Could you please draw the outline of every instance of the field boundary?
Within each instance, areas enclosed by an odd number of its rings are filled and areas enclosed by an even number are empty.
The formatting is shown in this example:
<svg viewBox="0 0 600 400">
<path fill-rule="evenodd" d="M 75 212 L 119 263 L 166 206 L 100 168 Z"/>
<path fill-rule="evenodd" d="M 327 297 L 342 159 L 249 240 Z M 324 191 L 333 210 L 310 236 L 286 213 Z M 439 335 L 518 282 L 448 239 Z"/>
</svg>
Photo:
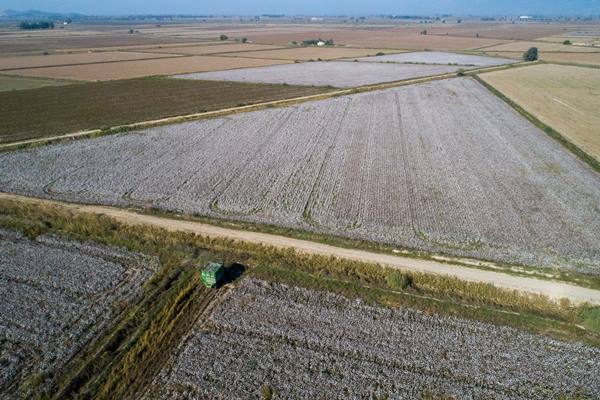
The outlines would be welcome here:
<svg viewBox="0 0 600 400">
<path fill-rule="evenodd" d="M 330 257 L 386 266 L 403 271 L 424 273 L 455 278 L 469 282 L 486 283 L 506 289 L 546 296 L 555 300 L 566 298 L 577 304 L 600 304 L 600 291 L 562 282 L 518 276 L 432 260 L 377 253 L 356 249 L 346 248 L 273 234 L 226 228 L 193 221 L 174 219 L 143 214 L 130 210 L 113 207 L 85 205 L 0 193 L 0 199 L 16 201 L 32 204 L 49 205 L 80 213 L 88 213 L 107 216 L 127 225 L 149 226 L 173 232 L 181 231 L 208 237 L 225 239 L 273 247 L 279 249 L 296 251 L 303 254 Z"/>
<path fill-rule="evenodd" d="M 106 128 L 100 128 L 69 133 L 47 137 L 23 140 L 14 142 L 0 143 L 0 152 L 46 145 L 62 141 L 90 138 L 167 125 L 223 116 L 244 112 L 255 111 L 275 107 L 280 107 L 329 98 L 410 85 L 458 77 L 459 73 L 453 72 L 410 79 L 349 88 L 339 89 L 313 95 L 289 98 L 290 99 L 277 100 L 198 113 L 188 114 L 138 122 Z M 533 64 L 536 62 L 529 62 L 479 68 L 464 71 L 463 76 L 473 76 L 479 73 L 491 72 L 508 68 L 514 68 Z"/>
<path fill-rule="evenodd" d="M 558 142 L 581 160 L 590 166 L 594 170 L 600 174 L 600 161 L 584 151 L 572 142 L 565 136 L 551 127 L 547 125 L 499 90 L 478 76 L 473 77 L 481 84 L 529 121 L 549 136 Z"/>
</svg>

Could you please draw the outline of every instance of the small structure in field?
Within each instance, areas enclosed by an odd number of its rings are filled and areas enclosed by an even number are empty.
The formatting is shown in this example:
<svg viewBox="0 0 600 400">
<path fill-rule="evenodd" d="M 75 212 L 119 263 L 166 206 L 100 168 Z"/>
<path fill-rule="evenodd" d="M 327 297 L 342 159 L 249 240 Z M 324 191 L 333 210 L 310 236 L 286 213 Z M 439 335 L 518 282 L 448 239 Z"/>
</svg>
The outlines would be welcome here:
<svg viewBox="0 0 600 400">
<path fill-rule="evenodd" d="M 207 287 L 211 288 L 216 286 L 223 277 L 224 273 L 224 265 L 221 261 L 220 263 L 214 262 L 209 262 L 203 266 L 201 273 L 201 277 L 202 281 Z"/>
</svg>

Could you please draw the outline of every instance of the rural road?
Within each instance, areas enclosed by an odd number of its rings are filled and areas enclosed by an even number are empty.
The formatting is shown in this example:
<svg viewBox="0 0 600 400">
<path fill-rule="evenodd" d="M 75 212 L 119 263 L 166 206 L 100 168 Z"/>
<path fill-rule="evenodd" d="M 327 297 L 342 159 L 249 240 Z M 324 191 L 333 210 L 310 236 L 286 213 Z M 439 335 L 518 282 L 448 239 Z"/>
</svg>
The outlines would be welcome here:
<svg viewBox="0 0 600 400">
<path fill-rule="evenodd" d="M 146 225 L 165 229 L 169 231 L 184 231 L 211 237 L 219 237 L 283 248 L 291 248 L 306 254 L 333 256 L 346 259 L 379 264 L 403 270 L 437 274 L 454 277 L 467 281 L 489 283 L 503 288 L 544 295 L 554 299 L 567 298 L 576 303 L 588 302 L 592 304 L 600 304 L 600 291 L 581 287 L 565 283 L 517 276 L 434 261 L 377 253 L 361 250 L 337 247 L 325 244 L 270 234 L 225 228 L 202 223 L 147 215 L 128 210 L 111 207 L 83 205 L 28 197 L 4 193 L 0 193 L 0 199 L 14 200 L 27 203 L 58 206 L 76 212 L 99 214 L 108 216 L 122 223 L 136 225 Z"/>
</svg>

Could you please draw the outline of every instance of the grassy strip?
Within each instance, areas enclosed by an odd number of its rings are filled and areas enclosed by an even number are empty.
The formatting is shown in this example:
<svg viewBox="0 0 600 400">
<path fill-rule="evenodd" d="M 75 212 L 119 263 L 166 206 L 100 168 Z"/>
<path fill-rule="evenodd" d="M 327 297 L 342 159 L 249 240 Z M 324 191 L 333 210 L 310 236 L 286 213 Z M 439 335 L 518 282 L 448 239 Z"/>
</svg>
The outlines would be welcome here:
<svg viewBox="0 0 600 400">
<path fill-rule="evenodd" d="M 557 337 L 596 342 L 589 340 L 588 335 L 598 338 L 599 307 L 573 306 L 569 301 L 555 302 L 543 296 L 526 294 L 499 288 L 489 284 L 467 282 L 450 277 L 421 273 L 404 273 L 377 265 L 330 257 L 304 255 L 289 249 L 279 249 L 250 243 L 218 238 L 211 238 L 184 232 L 170 232 L 146 226 L 132 226 L 121 224 L 105 216 L 68 211 L 58 207 L 27 204 L 5 200 L 0 200 L 0 226 L 21 230 L 32 236 L 47 232 L 59 234 L 78 240 L 92 240 L 106 244 L 124 247 L 130 250 L 158 256 L 164 265 L 180 265 L 182 261 L 192 259 L 219 259 L 229 263 L 239 262 L 249 266 L 269 266 L 289 271 L 298 271 L 322 278 L 352 282 L 361 286 L 399 290 L 410 289 L 412 293 L 423 297 L 424 308 L 434 312 L 446 312 L 442 309 L 430 308 L 426 297 L 464 305 L 493 309 L 503 313 L 516 313 L 532 315 L 570 325 L 585 325 L 589 331 L 579 330 Z M 514 325 L 543 333 L 554 333 L 536 329 L 526 320 L 520 320 Z M 484 319 L 493 322 L 497 322 L 494 318 Z"/>
<path fill-rule="evenodd" d="M 515 102 L 491 85 L 476 75 L 472 76 L 480 83 L 514 109 L 524 117 L 548 135 L 560 143 L 579 158 L 586 163 L 597 172 L 600 172 L 600 162 L 590 155 L 585 152 L 557 131 L 542 122 Z"/>
</svg>

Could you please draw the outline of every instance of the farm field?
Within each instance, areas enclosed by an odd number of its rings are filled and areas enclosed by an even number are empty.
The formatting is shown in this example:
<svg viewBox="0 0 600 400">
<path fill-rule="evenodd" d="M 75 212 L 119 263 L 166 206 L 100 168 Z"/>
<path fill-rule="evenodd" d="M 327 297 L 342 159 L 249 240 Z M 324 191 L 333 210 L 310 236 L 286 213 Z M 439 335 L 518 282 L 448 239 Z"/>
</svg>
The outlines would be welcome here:
<svg viewBox="0 0 600 400">
<path fill-rule="evenodd" d="M 254 67 L 285 63 L 288 61 L 278 60 L 270 60 L 208 56 L 192 56 L 188 57 L 176 57 L 148 60 L 124 61 L 100 64 L 90 64 L 71 66 L 60 66 L 14 70 L 14 74 L 25 76 L 36 76 L 41 77 L 95 81 L 123 79 L 154 75 L 168 75 L 195 72 L 214 71 L 250 67 Z"/>
<path fill-rule="evenodd" d="M 538 39 L 545 36 L 554 35 L 568 32 L 573 27 L 568 25 L 558 24 L 533 24 L 527 23 L 521 24 L 517 23 L 513 24 L 475 24 L 471 23 L 460 26 L 453 26 L 450 28 L 435 28 L 428 31 L 435 35 L 443 35 L 469 37 L 473 37 L 514 40 L 531 40 Z"/>
<path fill-rule="evenodd" d="M 397 29 L 365 30 L 350 29 L 325 32 L 306 33 L 274 34 L 264 33 L 248 35 L 248 39 L 256 43 L 261 43 L 277 45 L 286 45 L 293 41 L 300 42 L 308 37 L 320 37 L 334 40 L 336 44 L 357 47 L 392 49 L 409 49 L 422 50 L 426 49 L 437 50 L 467 50 L 507 43 L 507 41 L 496 39 L 490 39 L 467 37 L 460 37 L 433 35 L 419 35 L 417 28 L 413 29 L 397 28 Z"/>
<path fill-rule="evenodd" d="M 137 52 L 125 52 L 111 51 L 109 52 L 77 53 L 78 54 L 58 54 L 34 56 L 0 57 L 0 70 L 7 70 L 19 68 L 25 68 L 49 66 L 80 64 L 88 64 L 106 62 L 134 60 L 156 58 L 171 57 L 172 55 L 157 54 Z"/>
<path fill-rule="evenodd" d="M 192 46 L 185 46 L 169 47 L 158 49 L 154 49 L 151 51 L 158 53 L 180 54 L 187 55 L 204 55 L 220 53 L 241 52 L 250 52 L 258 50 L 268 50 L 279 49 L 280 46 L 265 45 L 259 44 L 252 44 L 248 43 L 244 44 L 240 43 L 230 43 L 228 44 L 208 44 Z M 261 57 L 265 59 L 270 57 Z"/>
<path fill-rule="evenodd" d="M 539 59 L 544 61 L 558 63 L 578 64 L 585 65 L 600 65 L 600 52 L 591 52 L 585 53 L 581 52 L 577 53 L 557 52 L 538 52 Z M 511 58 L 519 60 L 522 60 L 523 52 L 497 52 L 493 51 L 489 52 L 487 51 L 483 54 L 500 57 Z"/>
<path fill-rule="evenodd" d="M 349 61 L 328 61 L 326 62 L 309 62 L 254 68 L 248 68 L 225 71 L 218 71 L 203 73 L 195 73 L 176 76 L 176 78 L 190 79 L 249 82 L 260 83 L 278 83 L 282 84 L 323 86 L 330 85 L 336 87 L 350 87 L 389 82 L 442 74 L 458 71 L 458 66 L 438 65 L 420 65 L 348 62 Z"/>
<path fill-rule="evenodd" d="M 556 142 L 471 78 L 458 78 L 334 98 L 321 101 L 151 129 L 144 131 L 0 154 L 0 190 L 69 201 L 118 205 L 152 206 L 164 210 L 275 225 L 441 253 L 503 262 L 572 270 L 596 276 L 600 274 L 600 209 L 600 176 Z"/>
<path fill-rule="evenodd" d="M 3 122 L 0 126 L 0 143 L 36 138 L 91 129 L 95 129 L 160 118 L 222 109 L 242 105 L 309 95 L 325 92 L 326 88 L 209 81 L 191 81 L 176 79 L 150 77 L 134 79 L 103 82 L 81 83 L 67 87 L 0 93 L 0 118 Z"/>
<path fill-rule="evenodd" d="M 599 133 L 600 119 L 600 69 L 547 64 L 516 69 L 497 71 L 480 75 L 485 80 L 547 125 L 552 127 L 585 152 L 600 162 L 600 137 Z"/>
<path fill-rule="evenodd" d="M 0 75 L 0 92 L 22 90 L 31 89 L 35 89 L 50 86 L 61 86 L 70 84 L 72 82 L 61 80 L 34 78 L 29 78 L 6 75 Z M 7 120 L 2 122 L 6 124 Z"/>
<path fill-rule="evenodd" d="M 158 261 L 151 258 L 100 245 L 70 241 L 51 236 L 41 236 L 33 241 L 16 232 L 0 230 L 0 289 L 3 299 L 0 303 L 0 329 L 1 333 L 0 358 L 2 365 L 0 372 L 0 398 L 27 398 L 29 394 L 22 389 L 28 380 L 41 379 L 41 383 L 53 376 L 84 346 L 107 328 L 119 314 L 115 305 L 119 303 L 126 303 L 140 295 L 142 286 L 158 266 Z"/>
<path fill-rule="evenodd" d="M 144 399 L 199 398 L 247 398 L 271 391 L 281 398 L 384 398 L 421 398 L 425 393 L 463 398 L 541 399 L 558 398 L 562 395 L 594 398 L 600 395 L 600 349 L 554 340 L 505 327 L 425 313 L 407 308 L 393 309 L 370 305 L 333 294 L 247 278 L 226 295 L 224 302 L 214 310 L 206 322 L 198 323 L 144 395 Z"/>
<path fill-rule="evenodd" d="M 455 64 L 465 66 L 472 66 L 483 67 L 501 65 L 516 62 L 511 59 L 506 59 L 482 56 L 443 52 L 429 51 L 427 52 L 415 52 L 360 58 L 359 61 L 380 62 L 412 63 L 435 64 L 443 64 L 441 65 Z"/>
<path fill-rule="evenodd" d="M 342 58 L 364 57 L 369 55 L 373 56 L 381 52 L 385 52 L 390 53 L 391 50 L 354 48 L 332 47 L 321 48 L 317 47 L 302 47 L 298 48 L 290 48 L 275 50 L 268 50 L 238 53 L 223 54 L 229 56 L 250 57 L 276 59 L 293 60 L 319 60 L 317 59 L 328 60 Z"/>
<path fill-rule="evenodd" d="M 541 41 L 558 43 L 562 43 L 566 40 L 571 41 L 573 45 L 585 45 L 589 46 L 593 45 L 596 46 L 600 46 L 600 34 L 597 36 L 570 36 L 566 35 L 546 37 L 538 39 Z"/>
<path fill-rule="evenodd" d="M 491 52 L 496 51 L 500 52 L 505 51 L 510 51 L 523 52 L 532 47 L 537 47 L 539 51 L 543 53 L 546 52 L 589 53 L 600 52 L 600 48 L 569 45 L 564 45 L 561 43 L 536 42 L 530 41 L 524 41 L 520 42 L 515 42 L 488 47 L 484 48 L 486 52 Z"/>
</svg>

